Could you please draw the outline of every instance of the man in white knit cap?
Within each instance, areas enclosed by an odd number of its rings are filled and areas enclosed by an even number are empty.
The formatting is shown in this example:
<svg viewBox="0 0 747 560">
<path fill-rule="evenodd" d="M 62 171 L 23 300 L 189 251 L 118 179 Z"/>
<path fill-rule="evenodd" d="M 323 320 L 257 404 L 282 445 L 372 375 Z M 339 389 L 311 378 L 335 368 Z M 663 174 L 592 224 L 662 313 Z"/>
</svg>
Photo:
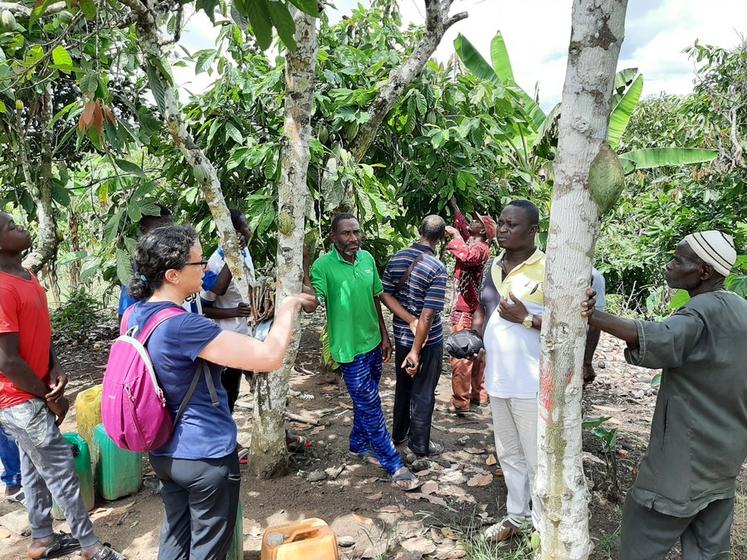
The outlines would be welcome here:
<svg viewBox="0 0 747 560">
<path fill-rule="evenodd" d="M 730 557 L 730 533 L 734 511 L 736 479 L 747 454 L 747 300 L 724 289 L 724 282 L 737 258 L 732 237 L 716 230 L 690 234 L 677 245 L 674 257 L 666 266 L 666 280 L 670 287 L 686 290 L 692 298 L 671 317 L 661 322 L 627 320 L 594 310 L 593 294 L 581 307 L 590 324 L 627 342 L 626 361 L 635 365 L 663 370 L 647 452 L 625 504 L 621 533 L 621 560 L 661 560 L 679 539 L 684 560 L 726 559 Z"/>
</svg>

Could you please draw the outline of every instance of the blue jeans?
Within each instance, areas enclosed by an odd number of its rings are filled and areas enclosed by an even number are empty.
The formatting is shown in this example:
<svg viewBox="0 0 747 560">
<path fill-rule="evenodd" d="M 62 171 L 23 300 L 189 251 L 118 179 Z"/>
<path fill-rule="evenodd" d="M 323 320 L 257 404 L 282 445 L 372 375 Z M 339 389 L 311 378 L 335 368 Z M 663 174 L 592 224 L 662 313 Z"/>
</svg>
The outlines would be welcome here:
<svg viewBox="0 0 747 560">
<path fill-rule="evenodd" d="M 382 372 L 382 360 L 381 347 L 377 346 L 374 350 L 356 357 L 352 363 L 341 364 L 342 375 L 353 403 L 354 411 L 353 429 L 350 435 L 350 450 L 355 453 L 364 453 L 373 452 L 383 467 L 389 474 L 393 474 L 404 465 L 402 458 L 396 450 L 386 426 L 379 393 L 379 382 Z"/>
<path fill-rule="evenodd" d="M 0 478 L 6 487 L 17 487 L 21 486 L 21 476 L 20 457 L 18 447 L 15 441 L 8 436 L 0 425 L 0 460 L 3 466 L 3 473 Z"/>
</svg>

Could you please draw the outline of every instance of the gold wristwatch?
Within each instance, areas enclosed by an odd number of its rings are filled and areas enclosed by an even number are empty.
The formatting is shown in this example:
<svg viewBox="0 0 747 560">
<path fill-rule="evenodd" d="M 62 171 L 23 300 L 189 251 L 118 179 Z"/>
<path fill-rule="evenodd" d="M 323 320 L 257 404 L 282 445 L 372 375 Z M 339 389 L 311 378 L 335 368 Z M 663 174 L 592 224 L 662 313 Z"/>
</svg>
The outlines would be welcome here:
<svg viewBox="0 0 747 560">
<path fill-rule="evenodd" d="M 522 322 L 522 326 L 528 329 L 534 328 L 533 327 L 534 316 L 532 314 L 528 314 L 524 319 Z"/>
</svg>

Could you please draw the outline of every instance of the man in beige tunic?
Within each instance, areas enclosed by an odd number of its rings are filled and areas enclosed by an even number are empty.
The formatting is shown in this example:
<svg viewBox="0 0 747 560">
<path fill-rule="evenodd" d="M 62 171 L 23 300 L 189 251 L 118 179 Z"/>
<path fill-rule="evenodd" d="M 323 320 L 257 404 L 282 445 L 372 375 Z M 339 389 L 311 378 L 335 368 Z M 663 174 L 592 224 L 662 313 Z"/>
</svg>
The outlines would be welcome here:
<svg viewBox="0 0 747 560">
<path fill-rule="evenodd" d="M 724 282 L 737 258 L 732 238 L 716 230 L 690 234 L 678 244 L 673 259 L 666 265 L 666 279 L 670 287 L 686 290 L 692 298 L 671 317 L 661 322 L 627 320 L 593 309 L 593 297 L 584 303 L 582 314 L 588 318 L 590 324 L 627 342 L 626 360 L 634 365 L 663 370 L 651 431 L 650 442 L 636 480 L 628 494 L 624 509 L 621 533 L 621 560 L 661 560 L 679 539 L 684 560 L 728 559 L 730 554 L 730 532 L 734 511 L 736 479 L 747 454 L 747 301 L 724 288 Z"/>
</svg>

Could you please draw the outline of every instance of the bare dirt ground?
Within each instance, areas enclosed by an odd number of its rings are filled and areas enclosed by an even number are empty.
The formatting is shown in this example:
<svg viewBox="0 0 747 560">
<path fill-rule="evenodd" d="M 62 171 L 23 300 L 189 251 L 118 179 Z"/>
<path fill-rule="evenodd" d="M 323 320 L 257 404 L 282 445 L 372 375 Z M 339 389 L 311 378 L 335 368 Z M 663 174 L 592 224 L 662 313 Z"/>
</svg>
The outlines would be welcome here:
<svg viewBox="0 0 747 560">
<path fill-rule="evenodd" d="M 392 487 L 381 469 L 349 460 L 347 440 L 352 420 L 352 405 L 343 385 L 321 367 L 319 345 L 321 315 L 304 319 L 301 348 L 289 406 L 290 412 L 315 420 L 318 425 L 290 421 L 288 428 L 313 440 L 313 447 L 308 452 L 293 455 L 291 472 L 280 480 L 257 480 L 245 471 L 242 482 L 244 559 L 258 560 L 262 531 L 269 526 L 316 516 L 328 521 L 339 537 L 341 558 L 414 559 L 490 558 L 517 559 L 530 557 L 526 541 L 500 549 L 486 547 L 478 541 L 479 528 L 499 519 L 505 511 L 505 486 L 496 469 L 489 408 L 472 415 L 454 416 L 440 411 L 450 398 L 449 366 L 445 361 L 431 437 L 445 444 L 447 451 L 438 462 L 426 461 L 416 465 L 425 484 L 419 492 L 406 494 Z M 650 383 L 654 372 L 626 365 L 620 344 L 604 336 L 596 353 L 597 381 L 585 392 L 586 417 L 610 417 L 604 426 L 620 430 L 614 455 L 604 453 L 599 439 L 584 430 L 585 469 L 592 491 L 590 525 L 595 547 L 593 560 L 616 559 L 622 500 L 634 477 L 638 462 L 646 445 L 656 394 Z M 146 463 L 146 478 L 139 494 L 113 502 L 99 501 L 92 514 L 98 535 L 134 559 L 156 559 L 162 512 L 156 481 Z M 109 341 L 115 332 L 112 324 L 83 340 L 63 338 L 58 345 L 62 362 L 71 379 L 69 391 L 72 395 L 100 381 L 106 361 Z M 0 557 L 24 558 L 28 537 L 22 536 L 24 513 L 19 505 L 0 501 Z M 743 475 L 733 536 L 733 558 L 747 560 L 747 476 Z M 242 444 L 249 442 L 251 402 L 248 383 L 244 383 L 236 414 Z M 391 416 L 394 387 L 393 365 L 387 364 L 380 386 L 386 415 Z M 63 425 L 63 431 L 75 431 L 75 417 L 73 409 Z M 608 467 L 614 458 L 617 463 L 617 484 L 613 483 Z"/>
</svg>

